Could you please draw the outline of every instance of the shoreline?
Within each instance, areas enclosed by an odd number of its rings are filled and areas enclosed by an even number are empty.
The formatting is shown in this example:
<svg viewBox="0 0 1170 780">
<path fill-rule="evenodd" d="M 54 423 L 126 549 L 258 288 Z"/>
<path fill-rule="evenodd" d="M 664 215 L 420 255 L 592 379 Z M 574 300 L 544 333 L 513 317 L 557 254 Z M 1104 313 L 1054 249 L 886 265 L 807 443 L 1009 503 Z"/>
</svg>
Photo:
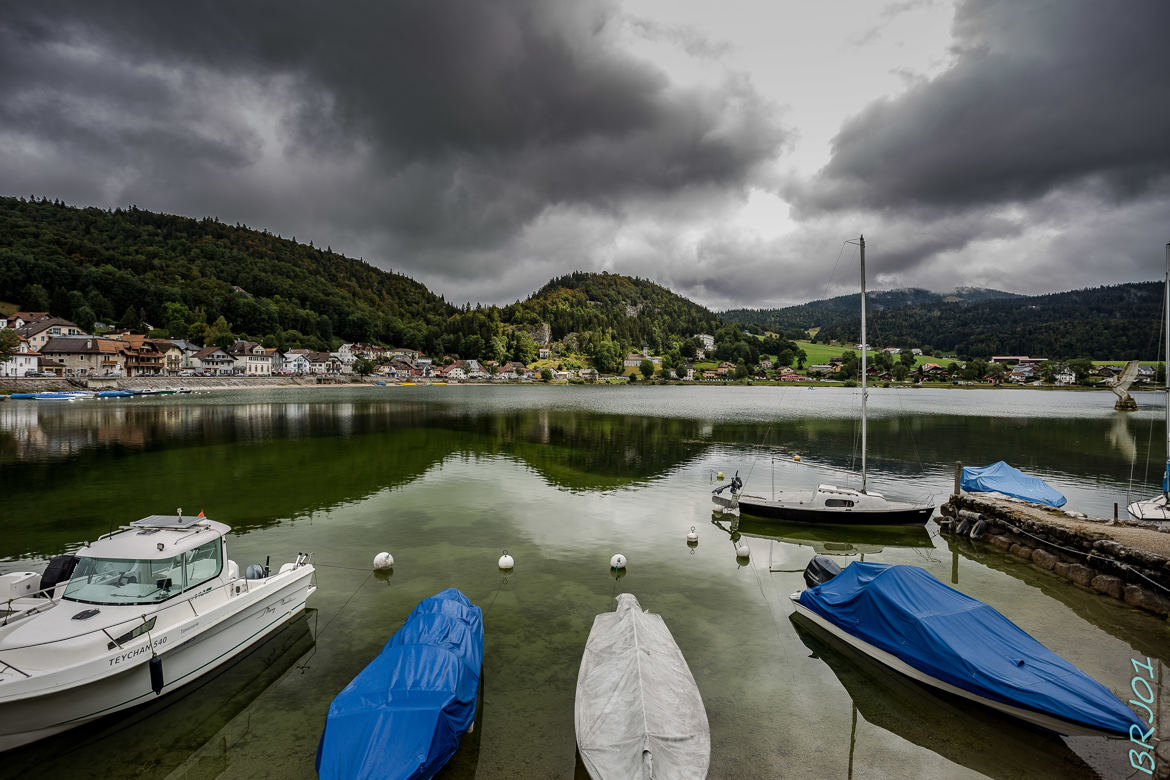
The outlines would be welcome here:
<svg viewBox="0 0 1170 780">
<path fill-rule="evenodd" d="M 473 386 L 477 387 L 561 385 L 595 386 L 774 387 L 807 387 L 811 389 L 856 388 L 859 384 L 849 386 L 842 382 L 782 382 L 774 380 L 756 380 L 745 382 L 733 380 L 702 381 L 666 380 L 655 379 L 632 382 L 570 382 L 562 380 L 545 381 L 424 381 L 408 383 L 380 379 L 373 377 L 328 377 L 329 381 L 319 382 L 317 377 L 205 377 L 172 376 L 123 378 L 103 377 L 0 377 L 0 401 L 13 393 L 116 389 L 137 390 L 186 388 L 193 390 L 236 390 L 289 388 L 310 389 L 349 387 L 401 386 L 410 387 L 435 386 Z M 1108 392 L 1109 388 L 1066 386 L 1002 385 L 958 385 L 941 383 L 870 385 L 869 389 L 909 390 L 926 389 L 971 390 L 1023 390 L 1089 392 Z M 1162 392 L 1161 388 L 1130 389 L 1131 395 Z M 376 381 L 384 381 L 385 385 L 376 385 Z"/>
</svg>

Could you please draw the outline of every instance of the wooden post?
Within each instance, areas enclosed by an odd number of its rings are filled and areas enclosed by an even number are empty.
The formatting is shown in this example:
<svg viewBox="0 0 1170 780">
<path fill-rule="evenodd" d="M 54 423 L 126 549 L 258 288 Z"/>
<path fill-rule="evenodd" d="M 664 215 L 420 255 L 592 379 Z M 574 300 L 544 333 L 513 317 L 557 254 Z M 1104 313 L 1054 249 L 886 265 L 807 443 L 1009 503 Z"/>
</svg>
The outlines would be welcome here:
<svg viewBox="0 0 1170 780">
<path fill-rule="evenodd" d="M 957 497 L 960 493 L 960 483 L 961 479 L 962 463 L 958 461 L 955 462 L 954 477 L 954 484 L 953 495 Z"/>
<path fill-rule="evenodd" d="M 952 584 L 958 584 L 958 569 L 959 557 L 956 550 L 952 550 L 952 563 L 951 580 Z"/>
</svg>

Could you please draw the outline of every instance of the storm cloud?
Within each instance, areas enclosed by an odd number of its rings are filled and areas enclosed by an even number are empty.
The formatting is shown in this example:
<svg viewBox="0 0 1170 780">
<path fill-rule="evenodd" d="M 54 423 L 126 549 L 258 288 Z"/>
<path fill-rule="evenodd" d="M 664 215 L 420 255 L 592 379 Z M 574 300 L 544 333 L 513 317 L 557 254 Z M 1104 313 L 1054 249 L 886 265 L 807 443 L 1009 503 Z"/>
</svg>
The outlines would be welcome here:
<svg viewBox="0 0 1170 780">
<path fill-rule="evenodd" d="M 957 0 L 947 42 L 941 39 L 952 7 L 939 2 L 857 3 L 858 24 L 841 25 L 839 10 L 812 4 L 710 4 L 645 0 L 533 0 L 309 3 L 281 2 L 155 4 L 49 1 L 9 5 L 0 17 L 0 194 L 46 196 L 77 205 L 128 206 L 247 224 L 409 274 L 454 302 L 510 303 L 569 270 L 603 270 L 650 278 L 711 307 L 780 306 L 852 290 L 854 272 L 834 266 L 843 240 L 865 233 L 872 249 L 871 287 L 971 285 L 1030 292 L 1157 278 L 1170 208 L 1170 80 L 1163 37 L 1170 26 L 1170 5 L 1157 0 L 1104 3 L 1087 0 Z M 892 87 L 863 79 L 877 50 L 887 58 Z M 946 53 L 941 65 L 924 69 L 915 48 Z"/>
<path fill-rule="evenodd" d="M 1170 5 L 1163 2 L 1102 3 L 1091 0 L 1050 0 L 1043 2 L 981 0 L 958 5 L 954 29 L 956 61 L 949 70 L 894 99 L 875 102 L 845 124 L 833 142 L 832 160 L 796 198 L 803 211 L 863 208 L 891 212 L 904 210 L 949 211 L 1039 199 L 1060 188 L 1102 186 L 1106 197 L 1118 201 L 1141 198 L 1164 186 L 1170 173 L 1170 103 L 1167 99 L 1166 34 L 1170 27 Z"/>
<path fill-rule="evenodd" d="M 730 79 L 717 90 L 673 83 L 661 70 L 624 52 L 617 40 L 618 9 L 602 2 L 437 2 L 350 3 L 326 8 L 312 2 L 262 2 L 238 4 L 37 3 L 6 9 L 0 28 L 0 174 L 8 194 L 35 194 L 109 206 L 128 203 L 263 226 L 411 273 L 489 278 L 499 273 L 487 256 L 505 248 L 552 207 L 620 215 L 630 201 L 668 197 L 692 189 L 740 188 L 785 139 L 769 108 L 745 79 Z"/>
</svg>

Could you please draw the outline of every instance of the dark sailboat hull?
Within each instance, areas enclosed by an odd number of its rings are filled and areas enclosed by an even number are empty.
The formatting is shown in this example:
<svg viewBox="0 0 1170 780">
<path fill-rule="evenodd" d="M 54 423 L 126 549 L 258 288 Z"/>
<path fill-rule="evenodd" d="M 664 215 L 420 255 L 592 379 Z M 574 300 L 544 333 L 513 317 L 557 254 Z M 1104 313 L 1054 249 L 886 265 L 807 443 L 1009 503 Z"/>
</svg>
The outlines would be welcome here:
<svg viewBox="0 0 1170 780">
<path fill-rule="evenodd" d="M 914 506 L 881 510 L 804 507 L 759 500 L 741 496 L 738 503 L 740 511 L 754 516 L 800 523 L 831 525 L 924 525 L 934 513 L 934 506 Z"/>
</svg>

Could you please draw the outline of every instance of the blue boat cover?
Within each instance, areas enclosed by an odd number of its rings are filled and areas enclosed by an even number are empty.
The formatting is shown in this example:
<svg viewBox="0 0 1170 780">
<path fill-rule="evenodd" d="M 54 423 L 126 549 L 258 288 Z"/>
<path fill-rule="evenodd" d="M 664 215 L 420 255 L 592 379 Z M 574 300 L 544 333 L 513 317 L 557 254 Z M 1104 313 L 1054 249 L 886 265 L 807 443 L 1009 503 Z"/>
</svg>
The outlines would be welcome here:
<svg viewBox="0 0 1170 780">
<path fill-rule="evenodd" d="M 1050 650 L 990 606 L 950 588 L 920 567 L 854 561 L 833 579 L 800 593 L 799 603 L 850 634 L 893 655 L 926 675 L 986 698 L 1048 714 L 1105 731 L 1128 735 L 1131 724 L 1145 729 L 1138 717 L 1105 687 Z"/>
<path fill-rule="evenodd" d="M 970 492 L 996 492 L 1035 503 L 1056 507 L 1062 507 L 1067 501 L 1064 495 L 1057 491 L 1039 478 L 1029 476 L 1002 461 L 984 467 L 965 467 L 961 469 L 960 489 Z"/>
<path fill-rule="evenodd" d="M 332 702 L 318 750 L 316 765 L 320 778 L 431 778 L 454 754 L 461 737 L 473 724 L 483 654 L 484 636 L 481 609 L 452 587 L 420 602 L 379 654 Z"/>
</svg>

